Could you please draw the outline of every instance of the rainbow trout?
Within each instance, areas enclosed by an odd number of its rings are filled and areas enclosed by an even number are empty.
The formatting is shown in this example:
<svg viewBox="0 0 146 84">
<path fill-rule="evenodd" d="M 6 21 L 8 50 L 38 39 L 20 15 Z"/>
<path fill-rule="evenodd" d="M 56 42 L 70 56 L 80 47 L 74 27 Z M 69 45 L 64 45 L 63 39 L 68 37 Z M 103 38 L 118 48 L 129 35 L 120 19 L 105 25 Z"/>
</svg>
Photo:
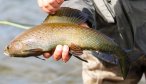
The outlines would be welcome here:
<svg viewBox="0 0 146 84">
<path fill-rule="evenodd" d="M 6 48 L 4 51 L 5 51 L 5 55 L 6 54 L 13 57 L 22 57 L 37 56 L 41 55 L 46 52 L 50 51 L 56 47 L 56 45 L 60 44 L 63 45 L 67 45 L 70 47 L 70 51 L 72 51 L 71 55 L 72 54 L 76 56 L 77 55 L 79 55 L 75 53 L 78 52 L 85 50 L 90 50 L 103 52 L 108 53 L 106 52 L 113 54 L 118 58 L 121 71 L 123 78 L 125 79 L 128 73 L 130 65 L 129 62 L 127 54 L 110 38 L 98 31 L 92 28 L 90 28 L 79 26 L 79 24 L 85 22 L 86 20 L 86 16 L 84 15 L 78 10 L 64 7 L 65 8 L 61 8 L 55 15 L 49 15 L 42 24 L 36 26 L 30 29 L 25 31 L 14 39 Z"/>
</svg>

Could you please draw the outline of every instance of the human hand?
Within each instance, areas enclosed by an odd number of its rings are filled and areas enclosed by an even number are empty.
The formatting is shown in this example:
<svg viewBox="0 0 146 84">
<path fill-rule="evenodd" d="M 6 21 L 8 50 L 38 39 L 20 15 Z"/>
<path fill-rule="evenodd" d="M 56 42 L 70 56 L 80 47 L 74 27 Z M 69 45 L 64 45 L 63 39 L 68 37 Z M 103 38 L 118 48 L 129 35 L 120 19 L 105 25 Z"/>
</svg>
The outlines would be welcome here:
<svg viewBox="0 0 146 84">
<path fill-rule="evenodd" d="M 41 7 L 43 11 L 44 11 L 50 14 L 53 14 L 60 8 L 61 4 L 65 1 L 63 0 L 38 0 L 38 4 L 40 8 Z"/>
<path fill-rule="evenodd" d="M 53 54 L 54 60 L 58 61 L 59 60 L 62 58 L 63 61 L 66 62 L 70 59 L 69 52 L 69 47 L 67 45 L 61 46 L 63 45 L 57 45 L 55 50 Z M 45 58 L 49 58 L 51 55 L 49 52 L 48 53 L 44 53 L 43 55 Z"/>
</svg>

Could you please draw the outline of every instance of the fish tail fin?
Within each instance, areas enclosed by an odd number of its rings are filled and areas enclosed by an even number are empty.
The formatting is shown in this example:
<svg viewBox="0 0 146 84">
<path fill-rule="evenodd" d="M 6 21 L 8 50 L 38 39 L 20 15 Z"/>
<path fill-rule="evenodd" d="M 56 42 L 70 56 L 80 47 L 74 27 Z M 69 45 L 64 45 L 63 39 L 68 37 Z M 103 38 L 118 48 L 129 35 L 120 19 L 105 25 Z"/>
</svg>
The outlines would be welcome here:
<svg viewBox="0 0 146 84">
<path fill-rule="evenodd" d="M 61 7 L 55 14 L 51 14 L 47 16 L 43 23 L 73 23 L 78 24 L 86 22 L 87 18 L 87 15 L 79 10 L 67 7 Z"/>
<path fill-rule="evenodd" d="M 123 58 L 119 59 L 119 62 L 121 70 L 122 75 L 124 79 L 125 80 L 128 75 L 128 71 L 129 73 L 131 63 L 130 62 L 128 56 L 124 56 Z"/>
<path fill-rule="evenodd" d="M 120 49 L 118 53 L 118 54 L 120 58 L 119 59 L 119 63 L 121 70 L 123 78 L 126 79 L 127 76 L 130 69 L 131 64 L 141 57 L 142 55 L 143 57 L 144 53 L 136 50 L 128 50 L 124 51 Z"/>
<path fill-rule="evenodd" d="M 127 53 L 122 50 L 120 50 L 117 54 L 120 67 L 122 75 L 124 79 L 125 80 L 128 75 L 128 73 L 130 69 L 131 63 Z"/>
</svg>

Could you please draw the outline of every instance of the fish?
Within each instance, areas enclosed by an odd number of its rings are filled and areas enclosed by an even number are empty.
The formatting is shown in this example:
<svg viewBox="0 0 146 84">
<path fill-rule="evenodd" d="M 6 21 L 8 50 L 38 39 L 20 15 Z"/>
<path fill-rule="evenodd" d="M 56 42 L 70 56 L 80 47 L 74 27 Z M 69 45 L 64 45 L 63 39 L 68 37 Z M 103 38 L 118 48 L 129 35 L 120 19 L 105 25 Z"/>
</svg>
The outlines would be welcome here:
<svg viewBox="0 0 146 84">
<path fill-rule="evenodd" d="M 34 27 L 23 32 L 19 35 L 14 38 L 8 45 L 4 50 L 4 53 L 9 56 L 14 57 L 28 57 L 32 56 L 36 57 L 42 55 L 43 53 L 52 51 L 58 44 L 64 45 L 68 45 L 70 49 L 70 54 L 75 55 L 73 56 L 79 57 L 83 54 L 82 51 L 84 50 L 99 51 L 101 52 L 114 54 L 115 57 L 118 58 L 119 63 L 121 71 L 121 73 L 124 79 L 127 77 L 130 66 L 128 55 L 114 40 L 104 34 L 99 31 L 92 28 L 80 26 L 79 24 L 87 22 L 88 16 L 84 14 L 80 11 L 76 9 L 65 7 L 63 7 L 57 11 L 56 14 L 52 15 L 48 15 L 44 21 L 44 22 L 38 25 L 34 26 Z"/>
</svg>

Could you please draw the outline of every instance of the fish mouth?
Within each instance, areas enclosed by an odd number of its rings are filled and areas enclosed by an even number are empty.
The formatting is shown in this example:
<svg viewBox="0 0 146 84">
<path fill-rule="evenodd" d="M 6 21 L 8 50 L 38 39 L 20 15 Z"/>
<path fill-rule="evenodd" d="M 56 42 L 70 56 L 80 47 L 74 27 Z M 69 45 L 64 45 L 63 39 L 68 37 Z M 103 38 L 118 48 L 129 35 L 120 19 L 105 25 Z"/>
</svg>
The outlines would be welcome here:
<svg viewBox="0 0 146 84">
<path fill-rule="evenodd" d="M 7 49 L 5 49 L 3 54 L 7 56 L 11 56 L 9 52 L 8 53 Z"/>
<path fill-rule="evenodd" d="M 4 55 L 9 56 L 11 55 L 7 52 L 4 52 Z"/>
</svg>

